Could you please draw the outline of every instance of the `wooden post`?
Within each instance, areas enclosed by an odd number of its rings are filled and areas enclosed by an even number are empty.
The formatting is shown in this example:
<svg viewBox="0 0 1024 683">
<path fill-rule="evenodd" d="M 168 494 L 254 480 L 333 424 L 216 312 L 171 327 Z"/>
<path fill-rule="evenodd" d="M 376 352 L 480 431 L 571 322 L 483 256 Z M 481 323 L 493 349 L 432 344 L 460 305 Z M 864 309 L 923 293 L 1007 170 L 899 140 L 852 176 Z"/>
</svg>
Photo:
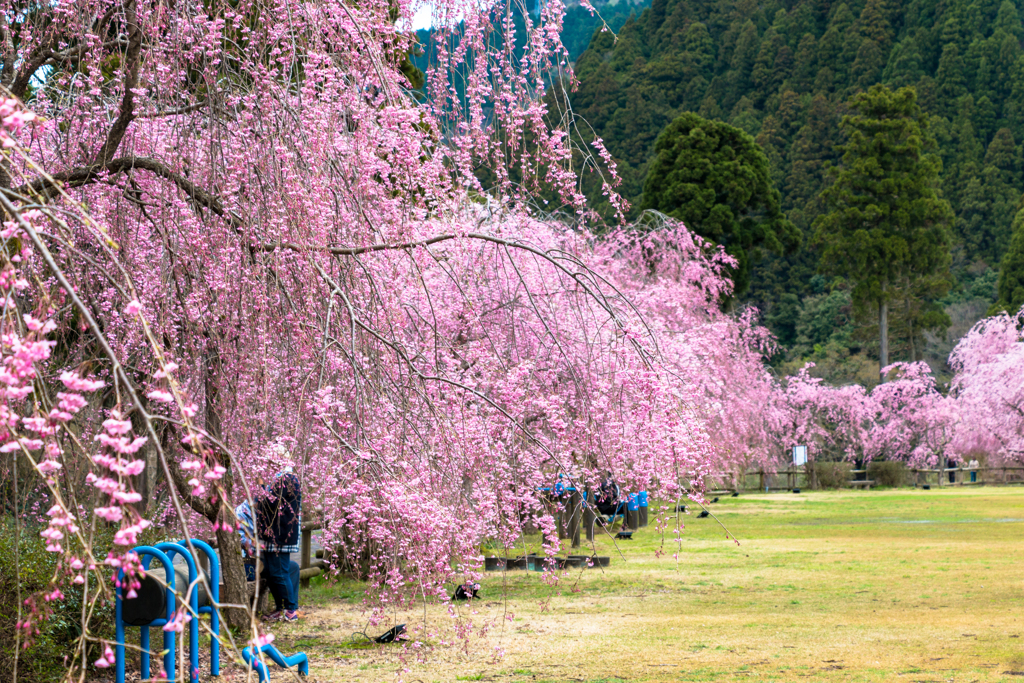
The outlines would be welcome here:
<svg viewBox="0 0 1024 683">
<path fill-rule="evenodd" d="M 301 577 L 301 570 L 311 567 L 311 548 L 312 526 L 304 524 L 301 530 L 300 563 L 300 577 Z M 302 588 L 308 588 L 310 580 L 309 578 L 300 578 L 300 582 Z"/>
<path fill-rule="evenodd" d="M 589 491 L 584 493 L 585 499 L 583 513 L 583 522 L 585 529 L 585 536 L 588 541 L 594 541 L 594 530 L 596 519 L 591 496 Z"/>
<path fill-rule="evenodd" d="M 631 505 L 639 505 L 636 501 L 636 493 L 630 494 L 633 498 L 632 503 L 627 499 L 625 505 L 623 523 L 622 529 L 627 528 L 634 531 L 638 529 L 639 521 L 639 507 L 635 510 L 630 510 Z"/>
<path fill-rule="evenodd" d="M 760 477 L 759 478 L 759 491 L 764 492 L 765 490 L 765 473 L 763 467 L 759 472 Z"/>
<path fill-rule="evenodd" d="M 571 542 L 571 547 L 575 548 L 580 546 L 580 525 L 582 509 L 582 500 L 579 491 L 574 489 L 571 493 L 569 497 L 568 524 L 567 534 Z"/>
</svg>

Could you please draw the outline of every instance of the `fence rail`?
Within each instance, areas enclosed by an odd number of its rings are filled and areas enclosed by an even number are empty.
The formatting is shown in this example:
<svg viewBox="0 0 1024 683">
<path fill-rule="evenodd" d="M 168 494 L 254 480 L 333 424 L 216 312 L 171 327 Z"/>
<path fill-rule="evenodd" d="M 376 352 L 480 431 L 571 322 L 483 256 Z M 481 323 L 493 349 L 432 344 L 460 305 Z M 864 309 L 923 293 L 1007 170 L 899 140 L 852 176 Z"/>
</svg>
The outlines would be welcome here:
<svg viewBox="0 0 1024 683">
<path fill-rule="evenodd" d="M 813 471 L 801 466 L 772 471 L 761 469 L 735 473 L 710 475 L 704 478 L 704 488 L 710 494 L 744 491 L 781 491 L 802 488 L 813 489 L 818 488 Z M 905 468 L 905 484 L 917 487 L 927 486 L 951 486 L 1009 485 L 1024 484 L 1024 465 L 989 467 Z M 847 488 L 869 488 L 879 485 L 877 481 L 868 478 L 868 469 L 852 469 L 848 471 L 851 477 L 843 486 Z"/>
</svg>

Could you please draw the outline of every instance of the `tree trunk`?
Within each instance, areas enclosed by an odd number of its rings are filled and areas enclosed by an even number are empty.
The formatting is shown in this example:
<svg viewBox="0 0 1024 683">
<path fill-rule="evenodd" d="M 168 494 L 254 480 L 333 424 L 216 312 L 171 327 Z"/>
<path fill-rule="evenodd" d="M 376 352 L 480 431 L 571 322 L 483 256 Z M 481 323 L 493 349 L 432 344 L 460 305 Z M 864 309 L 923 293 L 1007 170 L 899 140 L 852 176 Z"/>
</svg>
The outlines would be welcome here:
<svg viewBox="0 0 1024 683">
<path fill-rule="evenodd" d="M 880 379 L 881 383 L 885 381 L 885 376 L 880 371 L 889 365 L 888 323 L 888 303 L 884 297 L 884 285 L 883 287 L 883 296 L 879 300 L 879 316 L 880 338 L 880 353 L 879 357 Z"/>
<path fill-rule="evenodd" d="M 220 602 L 241 605 L 247 604 L 248 594 L 240 538 L 236 531 L 220 529 L 216 532 L 224 590 Z M 218 350 L 213 339 L 208 334 L 207 339 L 208 348 L 207 363 L 205 375 L 205 430 L 220 441 L 222 424 L 219 410 L 219 394 L 222 366 Z M 214 517 L 209 520 L 234 530 L 238 524 L 231 502 L 231 495 L 233 491 L 233 469 L 226 455 L 217 453 L 220 464 L 228 470 L 219 482 L 221 489 L 213 506 Z M 225 622 L 233 628 L 245 631 L 250 624 L 248 612 L 242 609 L 224 609 L 221 614 Z"/>
<path fill-rule="evenodd" d="M 239 533 L 221 528 L 216 533 L 220 560 L 221 576 L 224 589 L 219 602 L 237 605 L 248 605 L 248 593 Z M 221 609 L 221 617 L 227 625 L 242 632 L 248 631 L 250 624 L 248 610 L 235 608 L 229 609 Z M 221 520 L 233 520 L 232 529 L 237 523 L 232 512 L 226 504 Z"/>
<path fill-rule="evenodd" d="M 218 530 L 216 534 L 222 581 L 224 589 L 220 595 L 220 602 L 238 605 L 248 605 L 248 594 L 241 549 L 240 537 L 236 532 L 228 530 Z M 178 462 L 169 457 L 168 464 L 173 484 L 183 502 L 212 523 L 216 522 L 234 529 L 238 523 L 230 504 L 230 499 L 220 500 L 219 496 L 213 500 L 206 496 L 193 496 L 191 486 L 187 483 L 188 475 L 183 473 Z M 221 609 L 222 623 L 241 632 L 248 631 L 250 620 L 246 609 Z M 178 440 L 176 431 L 168 424 L 164 436 L 165 452 L 170 452 L 170 444 Z M 225 490 L 230 483 L 223 483 L 230 477 L 226 476 L 220 481 Z"/>
<path fill-rule="evenodd" d="M 916 361 L 915 335 L 914 332 L 913 319 L 911 313 L 911 303 L 909 297 L 905 299 L 905 314 L 907 318 L 909 349 L 909 359 L 911 363 Z M 909 282 L 907 286 L 909 288 Z"/>
</svg>

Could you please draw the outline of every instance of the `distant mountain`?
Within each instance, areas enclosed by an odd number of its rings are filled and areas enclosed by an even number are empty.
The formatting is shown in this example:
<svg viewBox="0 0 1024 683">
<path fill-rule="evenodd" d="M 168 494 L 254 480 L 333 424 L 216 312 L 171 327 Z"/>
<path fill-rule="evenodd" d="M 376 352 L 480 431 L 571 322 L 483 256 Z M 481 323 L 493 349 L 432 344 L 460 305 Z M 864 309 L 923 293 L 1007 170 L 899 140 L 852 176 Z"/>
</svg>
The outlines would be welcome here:
<svg viewBox="0 0 1024 683">
<path fill-rule="evenodd" d="M 633 13 L 637 15 L 651 4 L 651 0 L 640 0 L 636 3 L 629 0 L 612 0 L 591 3 L 597 11 L 597 15 L 579 6 L 578 2 L 568 3 L 564 19 L 561 40 L 568 50 L 573 61 L 588 47 L 595 31 L 606 24 L 611 31 L 617 33 Z"/>
<path fill-rule="evenodd" d="M 567 3 L 560 38 L 570 54 L 570 60 L 575 61 L 588 47 L 596 30 L 606 27 L 613 34 L 619 31 L 630 17 L 638 14 L 651 4 L 651 0 L 595 0 L 592 4 L 597 13 L 582 8 L 576 0 Z M 413 63 L 423 71 L 429 63 L 426 57 L 429 51 L 431 33 L 430 29 L 419 29 L 416 33 L 418 41 L 424 49 L 423 55 L 413 57 Z M 537 14 L 537 0 L 528 0 L 532 13 Z"/>
</svg>

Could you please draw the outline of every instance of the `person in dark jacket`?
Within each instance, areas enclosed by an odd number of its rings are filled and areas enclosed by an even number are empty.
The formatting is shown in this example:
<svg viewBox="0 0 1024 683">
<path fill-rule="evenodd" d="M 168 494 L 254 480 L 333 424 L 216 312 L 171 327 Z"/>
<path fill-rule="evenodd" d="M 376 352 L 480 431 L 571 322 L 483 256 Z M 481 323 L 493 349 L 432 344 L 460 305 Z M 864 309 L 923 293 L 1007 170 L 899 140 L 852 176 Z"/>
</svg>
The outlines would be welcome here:
<svg viewBox="0 0 1024 683">
<path fill-rule="evenodd" d="M 298 597 L 291 575 L 291 554 L 299 551 L 302 491 L 299 479 L 287 466 L 264 491 L 257 502 L 257 528 L 264 545 L 262 557 L 267 585 L 277 604 L 283 607 L 283 613 L 279 610 L 268 616 L 268 620 L 282 619 L 294 622 L 298 617 Z"/>
<path fill-rule="evenodd" d="M 239 530 L 243 555 L 243 563 L 247 581 L 256 581 L 257 560 L 263 553 L 263 543 L 259 539 L 256 529 L 255 517 L 248 501 L 244 501 L 234 510 L 239 523 Z M 288 570 L 291 585 L 297 601 L 300 582 L 300 568 L 298 563 L 290 560 Z M 275 612 L 279 617 L 284 615 L 284 608 L 283 597 L 280 590 L 279 595 L 274 597 L 276 605 Z M 266 565 L 263 565 L 260 575 L 260 580 L 264 588 L 269 585 Z"/>
</svg>

